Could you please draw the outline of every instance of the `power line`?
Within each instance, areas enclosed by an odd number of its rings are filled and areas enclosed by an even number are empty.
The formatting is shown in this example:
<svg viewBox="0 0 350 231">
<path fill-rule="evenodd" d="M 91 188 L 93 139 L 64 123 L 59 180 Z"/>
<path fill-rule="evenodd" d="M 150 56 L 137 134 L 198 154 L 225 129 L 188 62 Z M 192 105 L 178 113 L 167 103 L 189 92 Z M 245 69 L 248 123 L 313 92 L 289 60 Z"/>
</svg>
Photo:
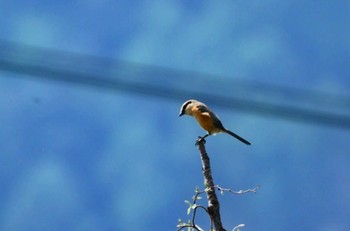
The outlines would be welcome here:
<svg viewBox="0 0 350 231">
<path fill-rule="evenodd" d="M 231 110 L 238 110 L 259 115 L 270 116 L 309 123 L 334 126 L 350 130 L 350 101 L 347 97 L 343 97 L 317 92 L 311 92 L 286 88 L 280 88 L 263 84 L 254 84 L 243 81 L 236 81 L 218 80 L 212 76 L 193 72 L 174 70 L 174 69 L 134 63 L 113 59 L 40 48 L 11 43 L 2 41 L 0 45 L 0 70 L 18 74 L 22 77 L 76 84 L 112 90 L 116 90 L 183 101 L 184 99 L 195 98 Z M 217 90 L 204 91 L 208 86 Z M 343 113 L 334 113 L 339 111 Z M 280 100 L 283 95 L 284 99 Z"/>
</svg>

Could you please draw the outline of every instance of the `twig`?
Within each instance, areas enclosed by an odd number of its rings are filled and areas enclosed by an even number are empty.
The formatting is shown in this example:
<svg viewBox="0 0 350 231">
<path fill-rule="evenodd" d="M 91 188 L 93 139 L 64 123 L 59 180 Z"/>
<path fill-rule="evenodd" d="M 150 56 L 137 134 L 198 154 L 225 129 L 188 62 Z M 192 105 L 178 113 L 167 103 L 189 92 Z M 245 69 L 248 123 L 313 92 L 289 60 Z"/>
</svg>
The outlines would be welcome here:
<svg viewBox="0 0 350 231">
<path fill-rule="evenodd" d="M 221 192 L 221 193 L 225 192 L 229 192 L 233 194 L 243 194 L 251 192 L 256 193 L 257 191 L 261 186 L 259 185 L 258 184 L 255 188 L 243 190 L 235 191 L 231 189 L 229 189 L 223 188 L 217 185 L 212 188 L 214 188 L 219 189 L 217 190 Z"/>
<path fill-rule="evenodd" d="M 206 190 L 200 191 L 197 187 L 195 191 L 197 193 L 193 196 L 193 200 L 192 203 L 185 201 L 189 206 L 188 215 L 192 209 L 193 211 L 191 222 L 185 223 L 180 222 L 178 226 L 176 227 L 179 227 L 178 231 L 183 229 L 184 228 L 191 228 L 199 231 L 203 231 L 199 226 L 195 224 L 195 220 L 198 207 L 202 209 L 209 215 L 207 208 L 201 205 L 197 205 L 197 200 L 201 199 L 199 196 L 199 195 L 204 193 L 205 191 Z"/>
<path fill-rule="evenodd" d="M 236 226 L 231 230 L 234 231 L 240 231 L 240 228 L 242 228 L 246 225 L 243 224 L 241 224 Z"/>
</svg>

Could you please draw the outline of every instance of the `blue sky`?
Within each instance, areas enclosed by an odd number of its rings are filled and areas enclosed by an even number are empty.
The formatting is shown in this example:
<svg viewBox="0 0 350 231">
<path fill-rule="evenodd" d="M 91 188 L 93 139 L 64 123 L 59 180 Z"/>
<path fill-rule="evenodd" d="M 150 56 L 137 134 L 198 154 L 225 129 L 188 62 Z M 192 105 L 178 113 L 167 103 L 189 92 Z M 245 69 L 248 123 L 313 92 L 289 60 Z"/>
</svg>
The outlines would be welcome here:
<svg viewBox="0 0 350 231">
<path fill-rule="evenodd" d="M 196 137 L 205 134 L 191 117 L 178 118 L 178 111 L 184 100 L 172 100 L 122 91 L 115 91 L 64 83 L 46 81 L 0 70 L 0 164 L 0 201 L 2 208 L 0 215 L 0 229 L 5 231 L 40 230 L 175 230 L 178 218 L 187 220 L 185 200 L 191 199 L 196 186 L 201 187 L 203 182 L 199 156 L 194 144 Z M 185 83 L 198 90 L 237 96 L 241 98 L 275 102 L 282 104 L 318 107 L 292 98 L 284 90 L 270 96 L 258 86 L 282 87 L 322 92 L 343 97 L 347 103 L 349 85 L 350 33 L 347 29 L 350 19 L 350 3 L 343 1 L 222 1 L 218 2 L 180 1 L 18 1 L 2 1 L 0 9 L 0 39 L 26 45 L 129 61 L 161 70 L 166 67 L 181 71 L 192 71 L 212 75 L 187 79 Z M 263 185 L 257 194 L 219 196 L 223 223 L 228 231 L 242 222 L 247 226 L 242 230 L 290 230 L 345 231 L 350 229 L 350 199 L 349 146 L 350 134 L 348 129 L 293 121 L 239 110 L 228 110 L 209 104 L 219 114 L 225 126 L 253 143 L 248 147 L 223 134 L 207 138 L 207 150 L 211 158 L 215 183 L 225 188 L 244 189 Z M 144 74 L 142 81 L 152 83 L 156 78 L 159 86 L 184 86 L 184 76 L 156 77 Z M 347 104 L 322 98 L 319 110 L 349 115 Z M 200 216 L 198 222 L 206 226 L 206 216 Z M 244 84 L 237 87 L 223 84 L 238 82 Z M 49 62 L 52 57 L 43 57 Z"/>
</svg>

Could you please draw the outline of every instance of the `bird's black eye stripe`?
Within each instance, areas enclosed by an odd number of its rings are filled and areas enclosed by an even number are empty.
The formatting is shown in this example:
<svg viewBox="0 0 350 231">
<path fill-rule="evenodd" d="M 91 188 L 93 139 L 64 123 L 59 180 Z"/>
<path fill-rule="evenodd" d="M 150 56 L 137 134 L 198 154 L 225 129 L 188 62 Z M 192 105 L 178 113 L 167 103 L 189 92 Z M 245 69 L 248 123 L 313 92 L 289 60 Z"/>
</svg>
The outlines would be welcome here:
<svg viewBox="0 0 350 231">
<path fill-rule="evenodd" d="M 187 102 L 184 106 L 183 104 L 182 111 L 180 112 L 184 112 L 187 106 L 191 103 L 193 102 L 191 101 Z"/>
</svg>

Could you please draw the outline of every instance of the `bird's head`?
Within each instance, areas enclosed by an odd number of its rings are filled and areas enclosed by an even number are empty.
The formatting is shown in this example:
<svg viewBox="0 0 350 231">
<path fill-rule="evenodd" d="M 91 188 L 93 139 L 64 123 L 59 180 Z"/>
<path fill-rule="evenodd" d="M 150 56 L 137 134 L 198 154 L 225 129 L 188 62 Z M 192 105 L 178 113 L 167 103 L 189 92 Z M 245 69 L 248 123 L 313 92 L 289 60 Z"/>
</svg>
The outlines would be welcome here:
<svg viewBox="0 0 350 231">
<path fill-rule="evenodd" d="M 198 101 L 192 99 L 190 100 L 186 100 L 188 101 L 184 102 L 180 109 L 180 111 L 179 116 L 186 115 L 184 114 L 188 115 L 192 115 L 192 108 L 196 105 Z"/>
</svg>

